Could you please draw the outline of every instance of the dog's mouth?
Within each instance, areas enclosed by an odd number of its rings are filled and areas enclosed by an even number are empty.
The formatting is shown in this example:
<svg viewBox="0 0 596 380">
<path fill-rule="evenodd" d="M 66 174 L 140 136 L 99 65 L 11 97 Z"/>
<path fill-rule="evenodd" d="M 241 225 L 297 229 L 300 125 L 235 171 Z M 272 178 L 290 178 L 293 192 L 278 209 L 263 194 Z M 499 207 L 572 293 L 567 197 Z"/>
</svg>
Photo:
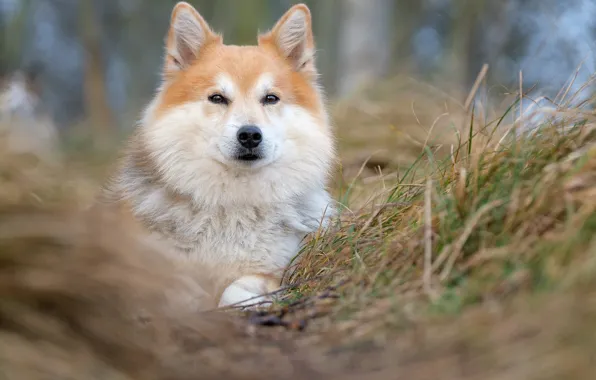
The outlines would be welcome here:
<svg viewBox="0 0 596 380">
<path fill-rule="evenodd" d="M 263 157 L 259 149 L 249 149 L 241 148 L 243 149 L 239 149 L 236 153 L 236 159 L 240 161 L 249 162 L 257 161 L 258 160 L 263 158 Z"/>
<path fill-rule="evenodd" d="M 253 153 L 246 153 L 248 154 L 244 154 L 237 156 L 238 160 L 242 161 L 246 161 L 250 162 L 251 161 L 255 161 L 261 159 L 261 156 L 258 155 Z"/>
</svg>

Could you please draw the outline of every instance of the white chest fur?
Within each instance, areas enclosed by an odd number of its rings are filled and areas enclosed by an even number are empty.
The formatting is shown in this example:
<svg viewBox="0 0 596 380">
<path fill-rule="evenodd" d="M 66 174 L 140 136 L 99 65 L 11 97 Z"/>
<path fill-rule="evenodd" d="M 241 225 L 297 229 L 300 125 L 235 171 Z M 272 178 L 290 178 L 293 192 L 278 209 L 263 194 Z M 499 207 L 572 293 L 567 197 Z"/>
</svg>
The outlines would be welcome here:
<svg viewBox="0 0 596 380">
<path fill-rule="evenodd" d="M 136 217 L 148 223 L 153 233 L 153 237 L 165 244 L 167 256 L 187 267 L 195 267 L 202 278 L 198 279 L 205 290 L 217 297 L 231 283 L 244 276 L 263 275 L 279 278 L 301 248 L 301 243 L 306 235 L 327 224 L 328 217 L 332 215 L 329 194 L 323 189 L 312 190 L 301 196 L 294 197 L 286 202 L 208 206 L 199 206 L 189 201 L 174 198 L 158 185 L 148 186 L 137 186 L 128 200 Z M 131 195 L 130 186 L 127 193 Z"/>
</svg>

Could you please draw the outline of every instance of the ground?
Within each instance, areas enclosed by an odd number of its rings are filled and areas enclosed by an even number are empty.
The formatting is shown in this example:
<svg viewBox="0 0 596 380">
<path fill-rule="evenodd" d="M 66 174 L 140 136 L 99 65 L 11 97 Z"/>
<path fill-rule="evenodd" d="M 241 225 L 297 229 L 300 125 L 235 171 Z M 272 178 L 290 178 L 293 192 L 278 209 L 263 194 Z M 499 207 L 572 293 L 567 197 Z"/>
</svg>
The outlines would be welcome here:
<svg viewBox="0 0 596 380">
<path fill-rule="evenodd" d="M 436 89 L 411 82 L 392 83 L 332 107 L 342 161 L 331 186 L 340 204 L 341 218 L 329 231 L 313 235 L 287 275 L 276 305 L 261 311 L 228 310 L 214 315 L 172 316 L 151 308 L 160 286 L 169 281 L 166 268 L 135 255 L 135 244 L 115 221 L 92 220 L 91 234 L 86 235 L 73 211 L 89 201 L 109 159 L 77 155 L 66 168 L 46 168 L 31 160 L 6 155 L 2 160 L 0 195 L 0 371 L 7 378 L 41 378 L 49 372 L 56 378 L 194 379 L 198 378 L 389 379 L 591 379 L 596 368 L 596 130 L 592 103 L 556 98 L 557 110 L 541 114 L 540 122 L 520 120 L 517 105 L 492 112 L 460 103 Z M 148 310 L 141 329 L 124 313 L 140 300 Z"/>
</svg>

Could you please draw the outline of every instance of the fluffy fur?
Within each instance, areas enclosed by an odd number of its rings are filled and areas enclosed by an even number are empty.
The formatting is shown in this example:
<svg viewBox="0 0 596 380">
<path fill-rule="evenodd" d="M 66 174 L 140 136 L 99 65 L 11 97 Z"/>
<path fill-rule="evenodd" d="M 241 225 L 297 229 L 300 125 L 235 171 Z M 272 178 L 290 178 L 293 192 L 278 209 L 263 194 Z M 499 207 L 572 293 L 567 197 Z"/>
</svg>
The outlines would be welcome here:
<svg viewBox="0 0 596 380">
<path fill-rule="evenodd" d="M 316 72 L 310 10 L 304 5 L 295 5 L 282 17 L 271 31 L 259 36 L 257 46 L 227 46 L 191 5 L 181 2 L 174 7 L 166 43 L 166 54 L 162 84 L 146 111 L 123 159 L 121 167 L 107 187 L 103 198 L 119 208 L 124 217 L 129 217 L 145 231 L 148 238 L 160 244 L 164 253 L 186 270 L 195 270 L 201 285 L 212 297 L 214 305 L 224 306 L 238 303 L 278 289 L 284 271 L 298 251 L 305 236 L 326 224 L 333 211 L 326 184 L 335 155 L 334 142 Z M 237 136 L 238 130 L 247 125 L 259 127 L 262 133 L 262 142 L 253 152 L 260 158 L 251 162 L 241 159 L 242 147 Z M 213 95 L 221 96 L 220 101 L 214 101 Z"/>
</svg>

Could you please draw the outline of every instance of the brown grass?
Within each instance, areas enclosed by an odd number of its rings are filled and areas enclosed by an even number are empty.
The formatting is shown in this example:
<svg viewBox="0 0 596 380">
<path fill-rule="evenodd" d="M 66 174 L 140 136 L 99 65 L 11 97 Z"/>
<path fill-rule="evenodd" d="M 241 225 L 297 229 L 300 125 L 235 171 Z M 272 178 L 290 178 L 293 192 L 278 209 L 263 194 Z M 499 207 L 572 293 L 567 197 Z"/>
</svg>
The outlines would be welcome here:
<svg viewBox="0 0 596 380">
<path fill-rule="evenodd" d="M 331 231 L 313 236 L 287 279 L 287 288 L 278 304 L 263 312 L 196 313 L 170 301 L 164 289 L 174 287 L 183 293 L 194 290 L 111 215 L 81 212 L 93 197 L 105 160 L 69 161 L 66 167 L 48 167 L 31 157 L 15 157 L 4 151 L 0 161 L 0 379 L 113 379 L 286 378 L 303 379 L 356 378 L 528 379 L 591 378 L 594 368 L 592 353 L 596 348 L 596 284 L 593 280 L 596 268 L 596 132 L 592 109 L 569 104 L 560 108 L 536 134 L 515 137 L 504 134 L 511 125 L 504 119 L 498 129 L 489 114 L 470 121 L 463 112 L 453 111 L 455 130 L 436 121 L 447 98 L 432 90 L 402 94 L 392 82 L 395 95 L 384 89 L 359 101 L 340 104 L 335 111 L 344 168 L 336 193 L 343 205 L 341 218 Z M 384 148 L 383 166 L 389 176 L 380 179 L 371 164 L 354 180 L 365 158 L 379 147 Z M 398 125 L 408 139 L 387 126 Z M 411 113 L 418 101 L 423 112 Z"/>
</svg>

